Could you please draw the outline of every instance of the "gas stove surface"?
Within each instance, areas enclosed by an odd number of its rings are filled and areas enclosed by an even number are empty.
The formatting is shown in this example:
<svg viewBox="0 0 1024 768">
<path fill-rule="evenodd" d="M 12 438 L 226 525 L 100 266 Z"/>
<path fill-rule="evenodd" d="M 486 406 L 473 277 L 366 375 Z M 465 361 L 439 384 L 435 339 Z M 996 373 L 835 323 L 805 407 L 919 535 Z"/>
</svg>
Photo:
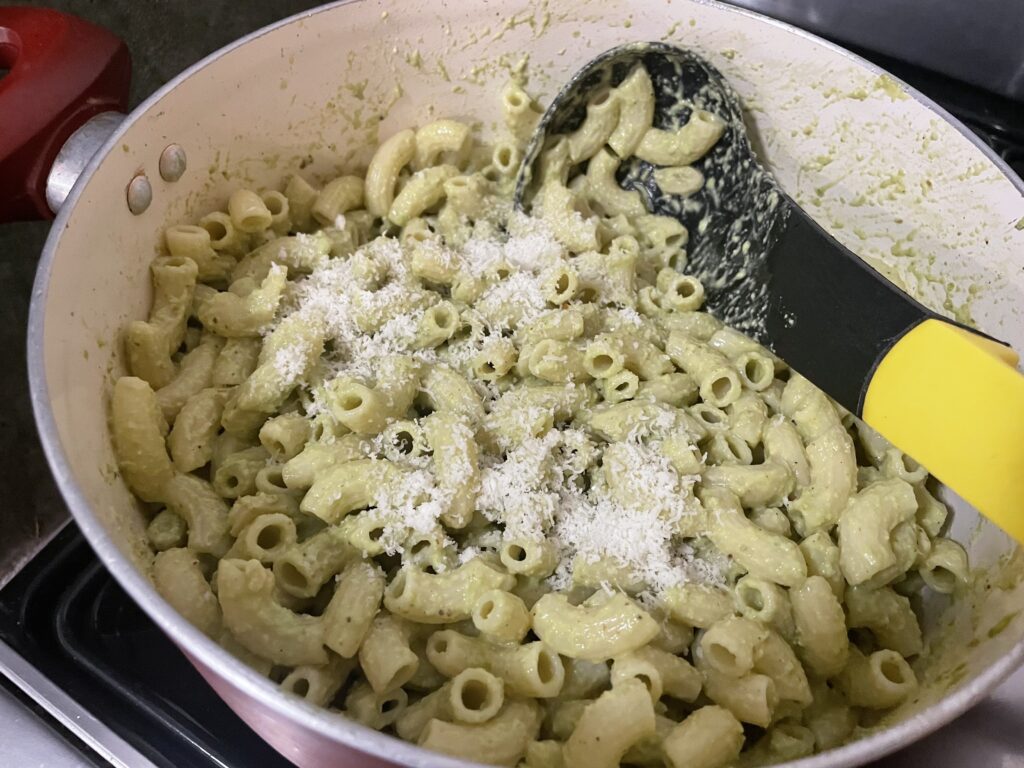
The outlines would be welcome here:
<svg viewBox="0 0 1024 768">
<path fill-rule="evenodd" d="M 275 768 L 289 765 L 225 706 L 176 648 L 125 595 L 98 562 L 72 522 L 64 525 L 67 515 L 56 492 L 31 429 L 25 378 L 18 368 L 0 375 L 0 392 L 16 409 L 9 418 L 0 414 L 0 456 L 9 473 L 0 484 L 6 498 L 19 500 L 19 506 L 6 505 L 0 520 L 0 594 L 0 766 L 116 766 L 175 768 Z M 1024 673 L 1022 669 L 975 709 L 927 739 L 877 764 L 889 768 L 916 765 L 985 768 L 1024 768 Z M 858 51 L 935 99 L 964 122 L 1019 175 L 1024 175 L 1024 105 L 886 56 Z M 2 309 L 1 340 L 14 349 L 23 348 L 26 303 L 12 302 Z M 0 278 L 15 269 L 0 253 Z M 12 255 L 27 265 L 33 253 Z M 23 282 L 30 273 L 19 266 L 18 278 Z"/>
<path fill-rule="evenodd" d="M 81 747 L 112 750 L 110 757 L 134 768 L 142 758 L 161 768 L 183 768 L 187 766 L 256 766 L 274 768 L 291 765 L 255 735 L 213 692 L 180 652 L 119 587 L 107 573 L 73 524 L 69 524 L 0 593 L 0 639 L 29 665 L 58 686 L 61 692 L 108 726 L 123 743 L 96 733 L 96 744 Z M 126 746 L 138 752 L 132 756 Z"/>
</svg>

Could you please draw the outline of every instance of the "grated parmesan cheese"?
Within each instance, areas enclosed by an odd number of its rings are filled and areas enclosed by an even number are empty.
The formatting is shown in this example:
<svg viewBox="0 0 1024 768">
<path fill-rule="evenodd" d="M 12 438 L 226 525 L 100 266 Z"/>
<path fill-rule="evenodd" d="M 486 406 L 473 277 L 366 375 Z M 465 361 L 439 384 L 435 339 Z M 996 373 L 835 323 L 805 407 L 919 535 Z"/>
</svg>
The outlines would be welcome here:
<svg viewBox="0 0 1024 768">
<path fill-rule="evenodd" d="M 559 452 L 558 447 L 573 444 L 575 430 L 552 430 L 542 437 L 527 439 L 501 462 L 484 470 L 478 503 L 485 517 L 504 526 L 506 538 L 554 542 L 561 558 L 551 584 L 560 589 L 570 586 L 573 560 L 578 557 L 589 563 L 609 559 L 658 591 L 688 581 L 722 581 L 722 570 L 708 567 L 694 555 L 692 548 L 678 540 L 676 532 L 682 517 L 700 512 L 700 505 L 691 493 L 695 477 L 680 477 L 665 458 L 653 448 L 637 442 L 630 442 L 624 479 L 644 490 L 642 501 L 658 501 L 625 505 L 616 501 L 599 482 L 585 492 L 575 481 L 581 470 L 573 464 L 571 451 Z"/>
<path fill-rule="evenodd" d="M 403 543 L 412 535 L 430 536 L 438 530 L 439 518 L 449 506 L 450 493 L 436 485 L 433 473 L 426 469 L 416 469 L 406 474 L 400 483 L 383 486 L 377 500 L 377 506 L 372 513 L 376 521 L 383 525 L 383 532 L 379 541 L 387 554 L 403 553 Z"/>
<path fill-rule="evenodd" d="M 677 537 L 680 519 L 701 509 L 691 491 L 695 478 L 678 476 L 651 437 L 674 426 L 672 409 L 659 409 L 639 425 L 617 456 L 625 463 L 620 478 L 634 490 L 616 495 L 605 486 L 600 468 L 591 464 L 599 449 L 581 429 L 551 429 L 540 437 L 528 437 L 501 457 L 482 453 L 477 510 L 498 527 L 503 538 L 553 542 L 561 561 L 550 581 L 556 589 L 571 586 L 573 563 L 606 560 L 629 572 L 655 592 L 686 581 L 721 581 L 728 560 L 696 548 Z M 328 347 L 317 370 L 301 383 L 302 400 L 310 417 L 323 409 L 321 384 L 337 376 L 351 376 L 372 384 L 383 356 L 408 354 L 426 363 L 442 362 L 463 371 L 490 337 L 512 334 L 551 311 L 541 292 L 540 274 L 566 257 L 547 225 L 520 213 L 512 214 L 503 233 L 491 228 L 454 249 L 444 246 L 442 254 L 447 265 L 461 264 L 466 274 L 489 282 L 473 308 L 462 312 L 468 331 L 437 350 L 416 348 L 416 334 L 424 311 L 443 297 L 424 288 L 408 269 L 408 255 L 397 239 L 380 237 L 362 246 L 351 257 L 328 259 L 306 276 L 288 284 L 281 320 L 294 314 L 322 324 Z M 429 456 L 406 462 L 406 474 L 396 487 L 383 489 L 371 514 L 383 524 L 382 544 L 388 554 L 401 553 L 410 535 L 436 535 L 452 498 L 449 491 L 438 486 Z M 289 382 L 302 376 L 306 352 L 297 344 L 277 350 L 272 365 Z M 489 412 L 504 392 L 496 383 L 471 380 Z M 633 308 L 612 308 L 621 327 L 643 329 L 647 321 Z M 541 423 L 548 414 L 545 408 L 534 407 L 515 413 L 523 424 Z M 467 541 L 455 559 L 467 562 L 484 550 Z M 503 279 L 494 279 L 494 269 L 505 264 L 513 271 Z M 448 470 L 459 477 L 474 470 L 469 464 Z M 375 455 L 384 454 L 383 437 L 372 441 Z M 344 217 L 339 215 L 335 228 L 344 229 Z M 581 451 L 589 451 L 590 460 L 580 460 Z"/>
</svg>

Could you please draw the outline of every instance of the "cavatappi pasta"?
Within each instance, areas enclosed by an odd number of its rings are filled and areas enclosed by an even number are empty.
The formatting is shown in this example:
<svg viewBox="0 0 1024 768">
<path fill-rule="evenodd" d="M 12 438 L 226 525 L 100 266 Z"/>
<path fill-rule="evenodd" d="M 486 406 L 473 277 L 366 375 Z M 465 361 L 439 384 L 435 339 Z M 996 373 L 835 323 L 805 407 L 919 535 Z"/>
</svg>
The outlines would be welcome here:
<svg viewBox="0 0 1024 768">
<path fill-rule="evenodd" d="M 658 165 L 653 178 L 674 194 L 697 194 L 704 180 L 695 164 L 722 135 L 722 120 L 699 109 L 675 132 L 652 128 L 653 94 L 648 74 L 638 67 L 622 83 L 595 96 L 578 131 L 547 139 L 531 216 L 512 211 L 513 178 L 540 110 L 517 83 L 503 90 L 507 135 L 485 148 L 465 123 L 443 119 L 385 139 L 365 171 L 316 182 L 292 174 L 279 191 L 237 190 L 223 210 L 166 230 L 166 253 L 152 262 L 153 306 L 148 320 L 131 322 L 124 336 L 129 370 L 112 388 L 112 433 L 123 479 L 148 509 L 155 586 L 194 625 L 295 696 L 432 749 L 484 762 L 533 768 L 641 765 L 699 768 L 797 758 L 854 738 L 861 722 L 914 696 L 921 631 L 910 598 L 925 586 L 947 594 L 968 576 L 965 550 L 946 537 L 948 510 L 928 490 L 928 474 L 759 345 L 700 311 L 704 287 L 684 269 L 688 233 L 676 220 L 649 214 L 642 193 L 619 186 L 615 170 L 631 154 Z"/>
</svg>

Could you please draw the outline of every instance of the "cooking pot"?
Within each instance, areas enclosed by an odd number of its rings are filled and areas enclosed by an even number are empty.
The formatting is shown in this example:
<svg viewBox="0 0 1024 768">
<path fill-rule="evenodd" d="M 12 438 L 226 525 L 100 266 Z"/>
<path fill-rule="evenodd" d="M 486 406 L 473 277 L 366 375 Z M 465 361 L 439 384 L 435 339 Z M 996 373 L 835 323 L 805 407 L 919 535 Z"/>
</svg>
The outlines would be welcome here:
<svg viewBox="0 0 1024 768">
<path fill-rule="evenodd" d="M 151 298 L 149 262 L 160 246 L 162 228 L 222 207 L 237 186 L 276 187 L 291 169 L 319 179 L 365 165 L 375 144 L 402 127 L 443 116 L 479 120 L 486 135 L 499 118 L 498 92 L 512 70 L 527 60 L 531 90 L 544 98 L 592 55 L 628 40 L 666 40 L 697 50 L 728 76 L 744 100 L 760 153 L 787 191 L 833 234 L 929 306 L 1024 348 L 1024 230 L 1024 185 L 986 146 L 933 102 L 850 53 L 790 26 L 716 3 L 681 0 L 552 0 L 545 2 L 470 0 L 415 3 L 367 1 L 339 3 L 301 14 L 245 37 L 185 71 L 123 119 L 115 111 L 125 98 L 127 56 L 106 37 L 91 44 L 99 62 L 79 55 L 71 71 L 90 73 L 83 83 L 68 79 L 68 57 L 80 35 L 53 50 L 34 10 L 0 16 L 0 60 L 12 69 L 0 86 L 0 148 L 17 136 L 20 164 L 6 164 L 2 203 L 13 205 L 11 169 L 16 166 L 29 185 L 17 190 L 17 214 L 59 210 L 38 268 L 27 336 L 33 406 L 45 451 L 71 513 L 107 568 L 237 713 L 262 737 L 299 766 L 466 766 L 284 695 L 177 615 L 153 588 L 142 513 L 118 476 L 107 424 L 109 386 L 124 371 L 118 340 L 127 320 L 145 317 Z M 917 664 L 921 693 L 847 746 L 791 763 L 802 768 L 851 766 L 874 760 L 940 727 L 983 697 L 1024 659 L 1024 559 L 1007 537 L 947 492 L 956 516 L 951 535 L 967 545 L 978 574 L 972 587 L 952 601 L 929 597 L 924 606 L 928 650 Z M 11 93 L 21 93 L 20 107 L 11 109 Z M 49 61 L 30 60 L 48 49 Z"/>
</svg>

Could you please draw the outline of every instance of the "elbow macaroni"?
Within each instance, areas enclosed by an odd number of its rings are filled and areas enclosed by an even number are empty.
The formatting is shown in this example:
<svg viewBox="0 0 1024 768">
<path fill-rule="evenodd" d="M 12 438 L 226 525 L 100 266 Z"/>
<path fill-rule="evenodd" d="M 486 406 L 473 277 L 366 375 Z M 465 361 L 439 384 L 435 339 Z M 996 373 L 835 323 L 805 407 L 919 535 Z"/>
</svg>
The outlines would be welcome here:
<svg viewBox="0 0 1024 768">
<path fill-rule="evenodd" d="M 943 533 L 949 512 L 926 488 L 927 472 L 756 343 L 702 311 L 704 285 L 679 271 L 691 233 L 677 219 L 648 211 L 645 191 L 617 180 L 639 160 L 655 166 L 649 179 L 666 195 L 705 195 L 703 160 L 728 126 L 697 103 L 684 125 L 655 127 L 652 77 L 639 65 L 592 98 L 573 133 L 547 137 L 535 171 L 532 214 L 510 213 L 507 197 L 541 110 L 518 83 L 501 92 L 507 135 L 481 147 L 473 123 L 443 119 L 392 134 L 374 154 L 364 176 L 344 174 L 312 182 L 292 174 L 281 191 L 240 189 L 195 225 L 172 225 L 163 232 L 167 253 L 152 262 L 153 306 L 147 320 L 130 322 L 124 338 L 129 373 L 114 383 L 110 405 L 112 438 L 122 477 L 148 509 L 154 583 L 164 598 L 202 631 L 313 705 L 340 707 L 353 720 L 457 757 L 530 768 L 637 765 L 700 768 L 799 757 L 840 744 L 855 733 L 863 710 L 892 708 L 911 697 L 918 683 L 909 664 L 924 648 L 910 593 L 924 587 L 950 594 L 970 576 L 965 550 Z M 743 723 L 768 730 L 754 746 Z"/>
</svg>

